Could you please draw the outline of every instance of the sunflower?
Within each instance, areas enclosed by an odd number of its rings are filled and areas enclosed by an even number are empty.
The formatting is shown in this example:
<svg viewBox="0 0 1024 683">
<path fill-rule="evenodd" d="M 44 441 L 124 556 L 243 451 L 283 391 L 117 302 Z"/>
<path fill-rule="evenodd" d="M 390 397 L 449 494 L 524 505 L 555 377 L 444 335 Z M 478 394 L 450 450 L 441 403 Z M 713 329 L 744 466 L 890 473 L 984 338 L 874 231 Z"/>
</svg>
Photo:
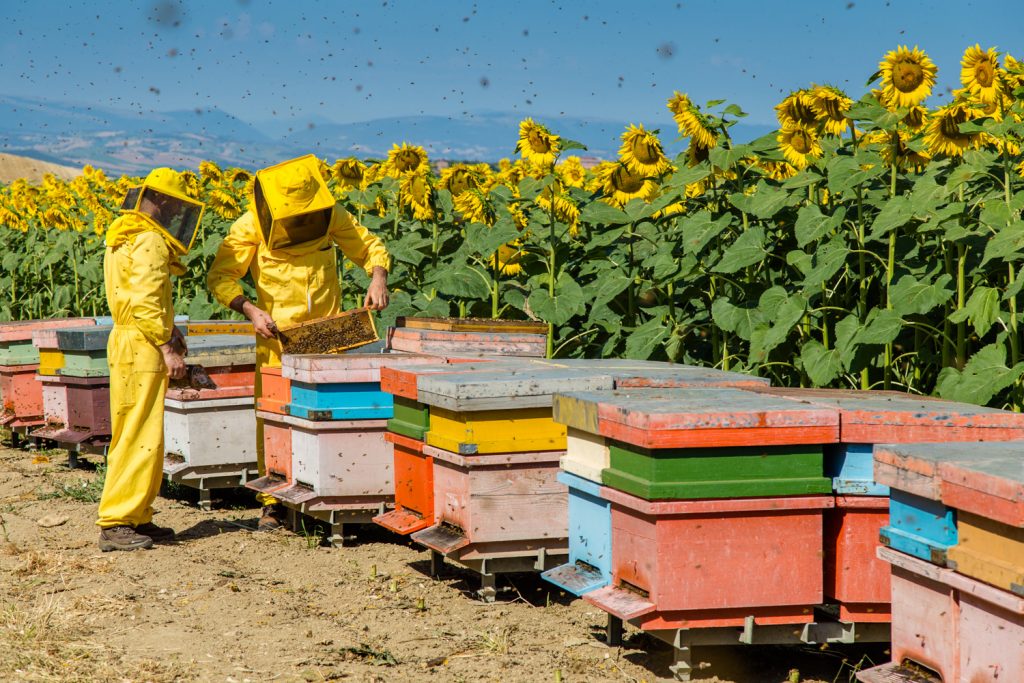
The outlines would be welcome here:
<svg viewBox="0 0 1024 683">
<path fill-rule="evenodd" d="M 873 144 L 879 145 L 881 155 L 885 165 L 890 166 L 896 163 L 900 169 L 907 169 L 926 165 L 931 159 L 930 153 L 921 148 L 920 143 L 912 143 L 912 137 L 909 132 L 899 131 L 897 141 L 894 143 L 891 133 L 884 131 L 875 131 L 866 137 Z"/>
<path fill-rule="evenodd" d="M 664 153 L 660 142 L 656 135 L 645 130 L 643 126 L 635 126 L 630 124 L 621 136 L 622 142 L 619 152 L 619 157 L 632 172 L 645 176 L 656 176 L 662 174 L 669 166 L 669 162 Z"/>
<path fill-rule="evenodd" d="M 209 161 L 202 161 L 199 165 L 199 175 L 205 183 L 207 181 L 215 183 L 220 182 L 222 178 L 222 172 L 215 162 Z"/>
<path fill-rule="evenodd" d="M 561 163 L 557 165 L 556 170 L 561 182 L 570 187 L 584 188 L 587 178 L 587 174 L 579 157 L 575 156 L 569 156 Z"/>
<path fill-rule="evenodd" d="M 491 268 L 495 268 L 495 259 L 497 257 L 501 275 L 513 276 L 519 274 L 522 270 L 521 258 L 522 254 L 517 241 L 509 244 L 500 246 L 497 252 L 490 257 L 489 262 Z"/>
<path fill-rule="evenodd" d="M 679 130 L 680 135 L 691 138 L 691 140 L 707 150 L 717 145 L 717 136 L 712 129 L 709 121 L 690 100 L 687 95 L 677 92 L 667 101 L 667 108 L 671 111 Z"/>
<path fill-rule="evenodd" d="M 512 162 L 504 158 L 499 164 L 500 171 L 496 174 L 497 182 L 514 190 L 518 190 L 518 185 L 520 181 L 528 175 L 529 167 L 529 162 L 523 159 Z"/>
<path fill-rule="evenodd" d="M 959 125 L 978 117 L 979 112 L 964 101 L 957 101 L 939 108 L 933 112 L 926 129 L 925 138 L 929 154 L 933 157 L 941 155 L 953 157 L 962 156 L 965 150 L 977 148 L 982 141 L 981 136 L 975 133 L 964 133 L 959 130 Z"/>
<path fill-rule="evenodd" d="M 205 204 L 219 216 L 227 220 L 234 220 L 242 213 L 241 206 L 236 198 L 224 190 L 218 188 L 212 190 Z"/>
<path fill-rule="evenodd" d="M 554 193 L 553 201 L 556 220 L 566 224 L 570 235 L 574 237 L 578 235 L 580 211 L 576 204 L 563 194 Z M 552 210 L 552 195 L 551 188 L 548 188 L 536 198 L 536 204 L 549 214 Z"/>
<path fill-rule="evenodd" d="M 1003 70 L 1000 72 L 1002 76 L 1002 82 L 1004 94 L 1009 97 L 1013 96 L 1015 90 L 1024 86 L 1024 64 L 1008 54 L 1004 54 Z"/>
<path fill-rule="evenodd" d="M 798 173 L 798 169 L 789 163 L 782 161 L 773 161 L 763 160 L 758 162 L 757 167 L 764 172 L 765 175 L 771 179 L 779 181 L 788 179 L 794 176 Z"/>
<path fill-rule="evenodd" d="M 997 51 L 993 48 L 984 51 L 977 45 L 967 48 L 961 61 L 961 68 L 960 79 L 963 86 L 976 98 L 984 103 L 995 102 L 998 92 L 1000 74 Z"/>
<path fill-rule="evenodd" d="M 422 171 L 409 171 L 402 174 L 400 180 L 400 197 L 402 205 L 408 207 L 412 212 L 413 218 L 417 220 L 432 220 L 434 216 L 434 209 L 432 203 L 432 189 L 424 166 Z"/>
<path fill-rule="evenodd" d="M 909 129 L 916 132 L 920 130 L 926 125 L 928 118 L 928 110 L 924 106 L 918 105 L 914 105 L 909 108 L 907 115 L 901 120 Z"/>
<path fill-rule="evenodd" d="M 481 223 L 490 226 L 496 222 L 496 213 L 493 205 L 484 192 L 474 189 L 467 189 L 454 197 L 454 208 L 460 214 L 464 221 L 469 222 Z"/>
<path fill-rule="evenodd" d="M 442 170 L 438 183 L 440 187 L 450 192 L 454 198 L 469 190 L 481 189 L 482 178 L 479 170 L 476 165 L 460 164 L 455 164 Z"/>
<path fill-rule="evenodd" d="M 70 217 L 62 211 L 56 207 L 50 207 L 43 211 L 41 218 L 43 225 L 46 229 L 55 228 L 60 231 L 64 231 L 72 227 L 72 221 Z"/>
<path fill-rule="evenodd" d="M 657 196 L 658 185 L 652 180 L 631 172 L 623 162 L 612 162 L 595 168 L 596 176 L 607 203 L 620 207 L 633 199 L 640 198 L 648 202 Z"/>
<path fill-rule="evenodd" d="M 397 178 L 408 172 L 416 172 L 427 169 L 428 157 L 423 147 L 404 143 L 400 146 L 395 143 L 388 153 L 388 158 L 385 164 L 385 175 Z"/>
<path fill-rule="evenodd" d="M 331 168 L 331 172 L 339 188 L 343 190 L 359 189 L 363 188 L 367 169 L 366 165 L 357 159 L 353 157 L 345 159 L 337 159 Z"/>
<path fill-rule="evenodd" d="M 200 179 L 193 171 L 182 171 L 180 175 L 186 186 L 186 192 L 189 197 L 193 199 L 199 199 L 201 192 L 201 184 Z"/>
<path fill-rule="evenodd" d="M 812 101 L 811 106 L 825 132 L 832 135 L 842 135 L 848 128 L 851 123 L 848 115 L 853 102 L 840 89 L 826 85 L 822 85 L 812 88 L 810 95 Z"/>
<path fill-rule="evenodd" d="M 231 168 L 224 173 L 224 176 L 227 181 L 232 184 L 239 183 L 247 184 L 249 181 L 252 175 L 249 171 L 241 168 Z"/>
<path fill-rule="evenodd" d="M 560 138 L 552 133 L 544 126 L 535 122 L 530 117 L 520 122 L 519 131 L 519 139 L 516 146 L 516 151 L 520 153 L 523 158 L 528 160 L 535 165 L 547 168 L 553 164 L 560 150 Z"/>
<path fill-rule="evenodd" d="M 802 170 L 810 164 L 811 160 L 820 157 L 823 152 L 815 132 L 811 129 L 800 126 L 783 126 L 777 136 L 779 147 L 788 163 L 797 169 Z"/>
<path fill-rule="evenodd" d="M 819 113 L 815 106 L 816 100 L 809 90 L 798 90 L 792 92 L 780 103 L 775 108 L 778 120 L 781 127 L 792 126 L 810 127 L 816 125 L 819 117 Z"/>
<path fill-rule="evenodd" d="M 905 46 L 900 46 L 897 50 L 889 52 L 879 64 L 883 87 L 884 103 L 890 107 L 909 107 L 920 103 L 929 95 L 935 83 L 937 68 L 924 51 L 920 50 L 915 46 L 911 51 Z"/>
</svg>

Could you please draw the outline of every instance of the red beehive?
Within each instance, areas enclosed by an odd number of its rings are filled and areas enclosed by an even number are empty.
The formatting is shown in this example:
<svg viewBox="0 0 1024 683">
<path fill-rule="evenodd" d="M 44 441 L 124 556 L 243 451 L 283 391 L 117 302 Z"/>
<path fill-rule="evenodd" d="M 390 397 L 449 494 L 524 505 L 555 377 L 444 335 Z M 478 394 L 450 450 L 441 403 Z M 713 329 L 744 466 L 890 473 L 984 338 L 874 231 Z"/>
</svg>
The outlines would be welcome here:
<svg viewBox="0 0 1024 683">
<path fill-rule="evenodd" d="M 889 565 L 876 556 L 880 529 L 889 522 L 889 497 L 836 495 L 835 507 L 825 510 L 824 550 L 825 554 L 824 575 L 824 594 L 827 600 L 838 602 L 841 621 L 872 622 L 889 622 L 891 617 L 890 601 L 891 594 Z"/>
<path fill-rule="evenodd" d="M 0 425 L 11 427 L 24 427 L 41 425 L 44 421 L 42 385 L 35 379 L 39 364 L 28 365 L 0 366 L 0 396 L 3 402 L 3 412 L 0 416 Z"/>
<path fill-rule="evenodd" d="M 812 619 L 812 606 L 822 601 L 822 511 L 834 505 L 832 496 L 801 496 L 761 498 L 649 501 L 603 486 L 601 496 L 612 502 L 612 585 L 583 595 L 584 599 L 610 613 L 646 629 L 685 628 L 711 626 L 742 626 L 746 616 L 754 616 L 757 624 L 809 623 Z"/>
<path fill-rule="evenodd" d="M 246 484 L 248 488 L 265 493 L 271 493 L 285 488 L 293 483 L 291 428 L 287 421 L 288 417 L 258 409 L 256 416 L 263 421 L 264 458 L 266 475 Z"/>
<path fill-rule="evenodd" d="M 281 415 L 286 414 L 286 409 L 291 400 L 290 380 L 282 376 L 282 370 L 281 366 L 275 367 L 263 366 L 260 370 L 261 386 L 256 401 L 256 406 L 258 410 Z"/>
<path fill-rule="evenodd" d="M 406 535 L 425 528 L 434 524 L 434 500 L 433 457 L 424 453 L 424 442 L 412 439 L 389 431 L 383 438 L 394 445 L 395 508 L 387 513 L 374 517 L 374 522 L 400 535 Z"/>
</svg>

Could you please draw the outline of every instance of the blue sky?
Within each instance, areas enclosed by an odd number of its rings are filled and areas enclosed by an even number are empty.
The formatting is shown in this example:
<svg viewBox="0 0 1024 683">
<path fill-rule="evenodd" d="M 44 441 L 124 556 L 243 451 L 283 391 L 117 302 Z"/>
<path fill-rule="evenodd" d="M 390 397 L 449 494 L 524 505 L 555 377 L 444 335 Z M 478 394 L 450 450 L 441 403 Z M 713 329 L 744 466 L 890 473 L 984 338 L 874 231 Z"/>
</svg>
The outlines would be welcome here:
<svg viewBox="0 0 1024 683">
<path fill-rule="evenodd" d="M 1020 29 L 1024 3 L 899 0 L 822 0 L 703 2 L 523 0 L 504 2 L 479 0 L 334 2 L 260 0 L 124 2 L 103 1 L 3 0 L 0 95 L 36 96 L 137 110 L 166 110 L 216 107 L 251 121 L 299 125 L 327 120 L 346 122 L 420 113 L 445 115 L 487 110 L 510 111 L 545 118 L 564 114 L 644 122 L 667 121 L 665 102 L 675 89 L 689 93 L 695 101 L 723 98 L 742 105 L 753 123 L 772 123 L 772 107 L 787 91 L 816 82 L 833 82 L 857 98 L 884 53 L 900 44 L 921 45 L 941 68 L 934 102 L 942 102 L 945 88 L 955 86 L 963 48 L 977 42 L 1024 55 Z"/>
</svg>

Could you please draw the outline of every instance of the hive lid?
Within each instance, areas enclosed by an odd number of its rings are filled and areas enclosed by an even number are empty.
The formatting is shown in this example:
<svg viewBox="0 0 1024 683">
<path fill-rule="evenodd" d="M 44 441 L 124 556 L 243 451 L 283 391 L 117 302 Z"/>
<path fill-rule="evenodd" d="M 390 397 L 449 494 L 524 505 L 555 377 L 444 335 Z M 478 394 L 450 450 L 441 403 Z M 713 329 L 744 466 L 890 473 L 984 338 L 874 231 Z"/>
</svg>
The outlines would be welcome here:
<svg viewBox="0 0 1024 683">
<path fill-rule="evenodd" d="M 597 373 L 586 369 L 550 368 L 531 366 L 507 366 L 499 369 L 487 368 L 474 372 L 422 375 L 417 380 L 418 400 L 423 403 L 455 411 L 469 411 L 538 408 L 551 408 L 553 395 L 570 387 L 585 391 L 612 389 L 614 381 L 610 375 Z"/>
<path fill-rule="evenodd" d="M 791 400 L 727 387 L 721 388 L 630 389 L 595 392 L 570 392 L 556 396 L 553 411 L 556 421 L 579 430 L 600 435 L 645 448 L 680 448 L 816 444 L 835 443 L 839 436 L 839 412 L 830 407 L 802 404 Z"/>
<path fill-rule="evenodd" d="M 427 366 L 446 363 L 444 358 L 434 355 L 403 353 L 346 353 L 335 354 L 286 355 L 282 357 L 282 377 L 296 381 L 319 384 L 329 383 L 380 382 L 380 369 L 387 367 Z"/>
<path fill-rule="evenodd" d="M 710 368 L 658 361 L 619 359 L 534 359 L 532 363 L 545 367 L 558 367 L 570 369 L 587 369 L 596 373 L 609 374 L 615 381 L 615 388 L 660 388 L 718 386 L 751 387 L 768 387 L 770 383 L 768 379 Z"/>
<path fill-rule="evenodd" d="M 7 342 L 31 341 L 34 331 L 67 327 L 88 326 L 95 325 L 95 320 L 91 318 L 58 318 L 56 319 L 17 321 L 0 323 L 0 343 Z"/>
<path fill-rule="evenodd" d="M 843 443 L 905 443 L 927 441 L 1000 441 L 1024 437 L 1024 414 L 997 409 L 898 392 L 821 389 L 795 389 L 770 387 L 751 389 L 759 393 L 788 398 L 806 403 L 834 408 L 840 412 L 840 438 Z"/>
<path fill-rule="evenodd" d="M 380 372 L 381 390 L 410 400 L 419 401 L 417 383 L 419 377 L 434 374 L 459 373 L 493 371 L 499 367 L 503 368 L 517 365 L 518 359 L 503 358 L 497 361 L 488 359 L 470 362 L 454 362 L 400 367 L 383 367 Z"/>
<path fill-rule="evenodd" d="M 396 321 L 396 327 L 432 330 L 457 331 L 521 333 L 546 335 L 548 324 L 540 322 L 505 320 L 462 318 L 457 319 L 449 318 L 417 317 L 399 317 Z"/>
<path fill-rule="evenodd" d="M 937 462 L 942 501 L 947 505 L 1016 527 L 1024 527 L 1024 441 L 999 443 L 972 443 L 966 450 L 963 444 L 935 443 L 935 452 L 943 458 Z"/>
<path fill-rule="evenodd" d="M 251 336 L 235 335 L 203 335 L 186 338 L 188 350 L 185 362 L 209 368 L 237 365 L 254 365 L 256 361 L 255 339 Z"/>
<path fill-rule="evenodd" d="M 86 327 L 93 327 L 97 324 L 93 318 L 80 318 L 78 319 L 68 319 L 65 325 L 58 327 L 52 327 L 34 330 L 31 335 L 33 345 L 37 348 L 55 349 L 58 348 L 57 334 L 60 329 L 72 329 Z"/>
</svg>

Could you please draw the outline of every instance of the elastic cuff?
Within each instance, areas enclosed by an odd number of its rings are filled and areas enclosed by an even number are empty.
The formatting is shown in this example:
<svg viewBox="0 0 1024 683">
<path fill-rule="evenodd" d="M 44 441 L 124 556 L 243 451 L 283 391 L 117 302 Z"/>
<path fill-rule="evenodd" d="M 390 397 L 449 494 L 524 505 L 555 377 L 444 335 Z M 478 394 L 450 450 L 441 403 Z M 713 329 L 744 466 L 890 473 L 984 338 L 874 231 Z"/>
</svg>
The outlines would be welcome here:
<svg viewBox="0 0 1024 683">
<path fill-rule="evenodd" d="M 243 295 L 238 295 L 229 303 L 229 308 L 240 314 L 244 315 L 244 304 L 248 302 L 248 299 Z"/>
<path fill-rule="evenodd" d="M 364 266 L 364 270 L 368 276 L 372 277 L 374 268 L 379 267 L 383 269 L 390 274 L 390 260 L 386 259 L 385 260 L 373 262 L 369 262 Z"/>
</svg>

